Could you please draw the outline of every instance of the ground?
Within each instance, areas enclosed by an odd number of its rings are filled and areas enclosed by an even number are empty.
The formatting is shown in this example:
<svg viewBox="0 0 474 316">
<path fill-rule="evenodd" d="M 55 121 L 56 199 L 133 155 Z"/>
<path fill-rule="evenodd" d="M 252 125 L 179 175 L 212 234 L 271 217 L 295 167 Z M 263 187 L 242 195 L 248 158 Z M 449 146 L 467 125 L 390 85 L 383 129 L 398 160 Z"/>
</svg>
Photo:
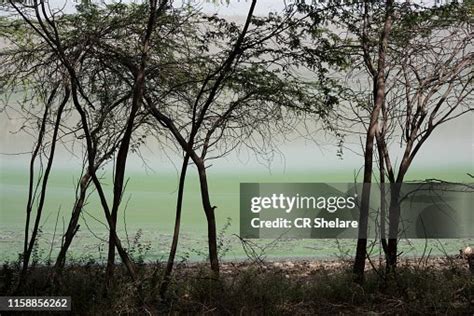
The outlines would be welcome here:
<svg viewBox="0 0 474 316">
<path fill-rule="evenodd" d="M 474 281 L 465 259 L 457 256 L 447 257 L 410 259 L 402 260 L 395 274 L 386 276 L 378 262 L 368 261 L 365 282 L 362 286 L 353 282 L 349 261 L 340 260 L 328 261 L 294 260 L 267 262 L 223 262 L 219 279 L 202 263 L 177 263 L 173 280 L 165 298 L 160 300 L 159 293 L 163 268 L 163 263 L 144 264 L 139 267 L 139 282 L 132 283 L 122 268 L 116 269 L 116 276 L 109 286 L 105 286 L 103 266 L 90 261 L 67 266 L 57 282 L 52 282 L 52 268 L 41 264 L 32 269 L 28 283 L 19 295 L 66 295 L 72 297 L 72 315 L 87 315 L 144 314 L 144 308 L 156 314 L 200 314 L 229 315 L 242 314 L 246 315 L 343 314 L 474 314 Z M 17 266 L 10 264 L 4 265 L 0 273 L 0 295 L 8 295 L 13 291 L 17 274 Z"/>
</svg>

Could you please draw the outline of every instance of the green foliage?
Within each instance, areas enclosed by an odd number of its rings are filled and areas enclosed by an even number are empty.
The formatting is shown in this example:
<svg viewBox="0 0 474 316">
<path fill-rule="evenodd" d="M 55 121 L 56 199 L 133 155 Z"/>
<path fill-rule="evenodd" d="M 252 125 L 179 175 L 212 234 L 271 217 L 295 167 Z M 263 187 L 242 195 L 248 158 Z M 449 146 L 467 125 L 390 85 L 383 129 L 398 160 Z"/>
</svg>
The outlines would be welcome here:
<svg viewBox="0 0 474 316">
<path fill-rule="evenodd" d="M 127 248 L 128 253 L 134 262 L 138 264 L 142 265 L 145 263 L 145 259 L 151 248 L 151 243 L 142 241 L 143 232 L 140 228 L 136 233 L 128 249 Z"/>
<path fill-rule="evenodd" d="M 305 119 L 323 119 L 328 129 L 332 129 L 328 115 L 338 103 L 341 87 L 331 75 L 331 69 L 344 69 L 349 63 L 344 53 L 333 50 L 341 40 L 320 25 L 325 17 L 319 12 L 309 12 L 303 20 L 294 9 L 284 13 L 252 18 L 250 30 L 243 40 L 238 56 L 228 72 L 223 74 L 222 69 L 241 31 L 241 25 L 214 15 L 202 14 L 189 4 L 179 8 L 168 9 L 157 18 L 147 54 L 145 87 L 143 105 L 138 114 L 137 123 L 132 139 L 131 152 L 138 152 L 145 142 L 147 136 L 152 134 L 161 139 L 172 137 L 149 114 L 147 109 L 152 106 L 171 119 L 186 140 L 190 138 L 196 113 L 204 119 L 195 133 L 194 150 L 220 157 L 239 146 L 244 146 L 269 154 L 276 145 L 272 140 L 276 134 L 286 135 Z M 58 14 L 55 18 L 55 28 L 46 23 L 45 27 L 52 35 L 57 32 L 65 58 L 75 66 L 84 108 L 88 118 L 95 150 L 109 160 L 120 140 L 130 108 L 130 92 L 144 53 L 140 45 L 146 26 L 149 8 L 148 3 L 100 3 L 82 2 L 71 14 Z M 3 85 L 22 86 L 26 80 L 43 87 L 44 83 L 63 82 L 68 76 L 57 51 L 51 47 L 45 37 L 35 33 L 25 22 L 8 20 L 10 32 L 5 36 L 19 45 L 3 61 L 10 69 L 0 81 Z M 71 127 L 80 139 L 81 121 Z"/>
<path fill-rule="evenodd" d="M 217 247 L 220 260 L 221 259 L 227 254 L 230 249 L 230 239 L 226 237 L 226 235 L 231 225 L 232 220 L 229 216 L 226 220 L 226 222 L 219 232 L 218 234 L 217 241 Z"/>
</svg>

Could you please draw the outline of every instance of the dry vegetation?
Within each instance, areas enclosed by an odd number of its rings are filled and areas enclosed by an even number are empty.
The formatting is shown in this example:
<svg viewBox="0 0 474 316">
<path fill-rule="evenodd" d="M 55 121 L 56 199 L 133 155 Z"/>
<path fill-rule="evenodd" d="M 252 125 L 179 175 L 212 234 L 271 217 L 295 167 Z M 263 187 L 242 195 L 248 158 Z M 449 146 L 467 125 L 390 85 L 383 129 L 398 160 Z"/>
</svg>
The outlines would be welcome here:
<svg viewBox="0 0 474 316">
<path fill-rule="evenodd" d="M 164 267 L 161 263 L 141 265 L 139 269 L 139 281 L 131 284 L 124 267 L 117 270 L 117 275 L 107 294 L 103 293 L 105 278 L 103 267 L 93 262 L 80 262 L 67 266 L 56 284 L 52 284 L 51 267 L 42 265 L 34 268 L 29 278 L 28 295 L 71 295 L 73 303 L 73 315 L 132 314 L 143 315 L 143 305 L 156 314 L 249 314 L 253 315 L 268 314 L 359 314 L 363 313 L 400 314 L 472 314 L 474 310 L 474 289 L 473 274 L 469 271 L 467 261 L 459 256 L 427 259 L 409 259 L 402 261 L 397 273 L 386 279 L 368 263 L 369 269 L 366 273 L 366 279 L 363 286 L 353 283 L 350 262 L 338 261 L 297 261 L 267 262 L 256 264 L 227 262 L 222 264 L 220 279 L 216 279 L 204 264 L 184 263 L 178 266 L 165 301 L 159 300 L 159 288 Z M 5 264 L 0 272 L 1 295 L 12 294 L 19 271 L 18 265 Z M 144 304 L 136 297 L 138 292 L 142 293 Z"/>
</svg>

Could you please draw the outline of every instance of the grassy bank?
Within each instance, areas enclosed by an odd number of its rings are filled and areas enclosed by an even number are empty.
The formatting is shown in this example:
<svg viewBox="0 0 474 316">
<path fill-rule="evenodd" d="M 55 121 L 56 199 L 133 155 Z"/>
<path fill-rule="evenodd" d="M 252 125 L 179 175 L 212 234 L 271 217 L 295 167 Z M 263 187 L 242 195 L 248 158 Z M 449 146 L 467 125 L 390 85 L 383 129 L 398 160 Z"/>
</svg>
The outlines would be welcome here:
<svg viewBox="0 0 474 316">
<path fill-rule="evenodd" d="M 474 280 L 464 260 L 453 258 L 438 258 L 429 260 L 403 261 L 396 274 L 389 277 L 382 275 L 376 264 L 369 265 L 364 286 L 353 284 L 349 261 L 291 261 L 254 264 L 229 262 L 222 265 L 221 277 L 216 280 L 203 264 L 179 264 L 165 301 L 160 300 L 158 294 L 163 267 L 160 263 L 140 265 L 140 282 L 132 283 L 121 268 L 117 269 L 113 282 L 106 291 L 103 267 L 93 262 L 80 262 L 67 266 L 57 282 L 52 282 L 52 268 L 47 265 L 38 265 L 32 268 L 28 283 L 19 295 L 66 295 L 72 297 L 72 314 L 77 315 L 89 315 L 144 314 L 143 303 L 156 314 L 196 313 L 200 314 L 229 315 L 240 314 L 249 315 L 265 314 L 280 315 L 303 314 L 370 313 L 397 314 L 472 314 L 474 310 Z M 15 287 L 19 268 L 14 264 L 5 264 L 0 272 L 0 295 L 10 295 Z"/>
</svg>

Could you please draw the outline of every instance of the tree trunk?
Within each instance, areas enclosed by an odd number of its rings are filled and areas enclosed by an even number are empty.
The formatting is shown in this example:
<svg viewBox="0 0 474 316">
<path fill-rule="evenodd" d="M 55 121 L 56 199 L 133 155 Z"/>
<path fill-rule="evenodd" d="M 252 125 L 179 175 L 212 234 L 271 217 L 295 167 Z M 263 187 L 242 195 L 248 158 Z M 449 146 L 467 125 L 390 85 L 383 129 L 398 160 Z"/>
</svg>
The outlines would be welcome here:
<svg viewBox="0 0 474 316">
<path fill-rule="evenodd" d="M 380 145 L 381 141 L 377 141 L 377 145 L 379 160 L 379 170 L 380 194 L 381 198 L 380 203 L 380 237 L 381 245 L 385 255 L 387 254 L 386 226 L 386 201 L 385 197 L 386 193 L 385 180 L 385 162 L 383 150 L 382 146 Z M 381 134 L 380 137 L 384 137 Z"/>
<path fill-rule="evenodd" d="M 355 276 L 355 281 L 358 283 L 362 283 L 364 279 L 364 275 L 366 256 L 368 222 L 370 201 L 371 179 L 372 177 L 373 135 L 368 133 L 367 137 L 366 148 L 364 172 L 364 180 L 360 207 L 358 239 L 357 243 L 356 254 L 353 269 Z"/>
<path fill-rule="evenodd" d="M 186 174 L 190 156 L 186 154 L 183 161 L 179 182 L 178 192 L 177 199 L 176 214 L 174 232 L 170 251 L 165 272 L 162 283 L 160 289 L 160 296 L 163 300 L 164 298 L 170 282 L 177 249 L 178 242 L 180 230 L 180 226 L 182 206 Z"/>
<path fill-rule="evenodd" d="M 367 131 L 364 158 L 364 179 L 360 210 L 359 223 L 359 233 L 353 270 L 356 282 L 362 283 L 364 279 L 365 262 L 367 253 L 366 247 L 367 245 L 367 234 L 371 184 L 372 178 L 373 156 L 374 141 L 377 129 L 377 122 L 379 117 L 379 113 L 385 99 L 385 67 L 386 51 L 389 35 L 392 25 L 392 12 L 393 0 L 386 0 L 386 12 L 384 26 L 379 39 L 378 58 L 377 70 L 374 73 L 373 81 L 374 103 L 370 117 L 369 125 Z"/>
<path fill-rule="evenodd" d="M 90 173 L 86 172 L 81 178 L 79 185 L 79 194 L 75 203 L 70 219 L 67 229 L 63 237 L 63 243 L 55 263 L 55 267 L 56 273 L 60 273 L 64 267 L 66 259 L 66 255 L 70 245 L 71 245 L 73 239 L 79 228 L 78 222 L 80 217 L 81 212 L 83 208 L 86 197 L 87 190 L 89 186 L 91 177 Z"/>
<path fill-rule="evenodd" d="M 112 278 L 114 273 L 115 259 L 115 248 L 116 246 L 114 241 L 114 237 L 113 235 L 116 231 L 117 216 L 112 213 L 110 219 L 109 223 L 109 227 L 110 231 L 109 232 L 108 253 L 106 271 L 106 276 L 107 284 Z"/>
<path fill-rule="evenodd" d="M 401 183 L 396 183 L 391 185 L 391 196 L 389 212 L 389 237 L 387 250 L 386 263 L 386 269 L 388 273 L 393 272 L 396 267 L 398 255 L 397 251 L 398 239 L 398 235 L 400 215 L 400 203 L 399 199 L 400 197 Z"/>
<path fill-rule="evenodd" d="M 19 291 L 25 283 L 28 271 L 29 261 L 37 240 L 38 232 L 43 209 L 45 201 L 48 182 L 54 158 L 57 141 L 62 114 L 66 104 L 70 96 L 70 90 L 66 88 L 65 91 L 65 95 L 58 108 L 51 142 L 51 146 L 46 168 L 43 177 L 40 190 L 40 194 L 38 204 L 36 211 L 36 215 L 30 239 L 25 248 L 25 252 L 23 254 L 23 264 L 21 272 L 20 271 L 19 282 L 16 291 Z M 27 222 L 26 231 L 28 230 L 29 224 L 29 218 L 27 215 Z M 25 241 L 27 241 L 27 233 L 25 236 Z M 31 203 L 29 211 L 31 213 Z M 31 163 L 35 163 L 33 159 Z"/>
<path fill-rule="evenodd" d="M 138 110 L 141 105 L 144 87 L 145 77 L 145 73 L 144 69 L 145 65 L 143 59 L 141 67 L 136 76 L 133 88 L 133 95 L 130 113 L 127 122 L 126 128 L 117 154 L 116 163 L 114 184 L 113 193 L 113 202 L 109 224 L 110 231 L 109 236 L 109 242 L 108 257 L 106 271 L 106 277 L 107 283 L 111 281 L 113 276 L 115 261 L 115 245 L 114 241 L 116 233 L 116 227 L 119 207 L 122 199 L 126 165 L 135 119 Z"/>
<path fill-rule="evenodd" d="M 201 192 L 201 196 L 203 208 L 206 216 L 208 227 L 208 239 L 209 257 L 212 271 L 219 275 L 219 263 L 217 245 L 217 236 L 216 229 L 215 212 L 214 214 L 215 207 L 211 206 L 208 187 L 206 171 L 204 164 L 205 163 L 201 160 L 196 163 L 198 169 Z"/>
<path fill-rule="evenodd" d="M 35 190 L 34 186 L 35 168 L 35 164 L 37 156 L 43 144 L 43 139 L 45 131 L 46 126 L 46 122 L 49 111 L 50 105 L 48 101 L 39 132 L 37 143 L 33 152 L 30 160 L 29 173 L 29 180 L 28 199 L 26 209 L 26 215 L 24 231 L 24 241 L 22 259 L 22 271 L 20 275 L 19 283 L 18 288 L 21 287 L 23 282 L 26 277 L 26 273 L 28 268 L 29 258 L 28 254 L 29 242 L 29 236 L 31 216 L 33 206 Z"/>
</svg>

